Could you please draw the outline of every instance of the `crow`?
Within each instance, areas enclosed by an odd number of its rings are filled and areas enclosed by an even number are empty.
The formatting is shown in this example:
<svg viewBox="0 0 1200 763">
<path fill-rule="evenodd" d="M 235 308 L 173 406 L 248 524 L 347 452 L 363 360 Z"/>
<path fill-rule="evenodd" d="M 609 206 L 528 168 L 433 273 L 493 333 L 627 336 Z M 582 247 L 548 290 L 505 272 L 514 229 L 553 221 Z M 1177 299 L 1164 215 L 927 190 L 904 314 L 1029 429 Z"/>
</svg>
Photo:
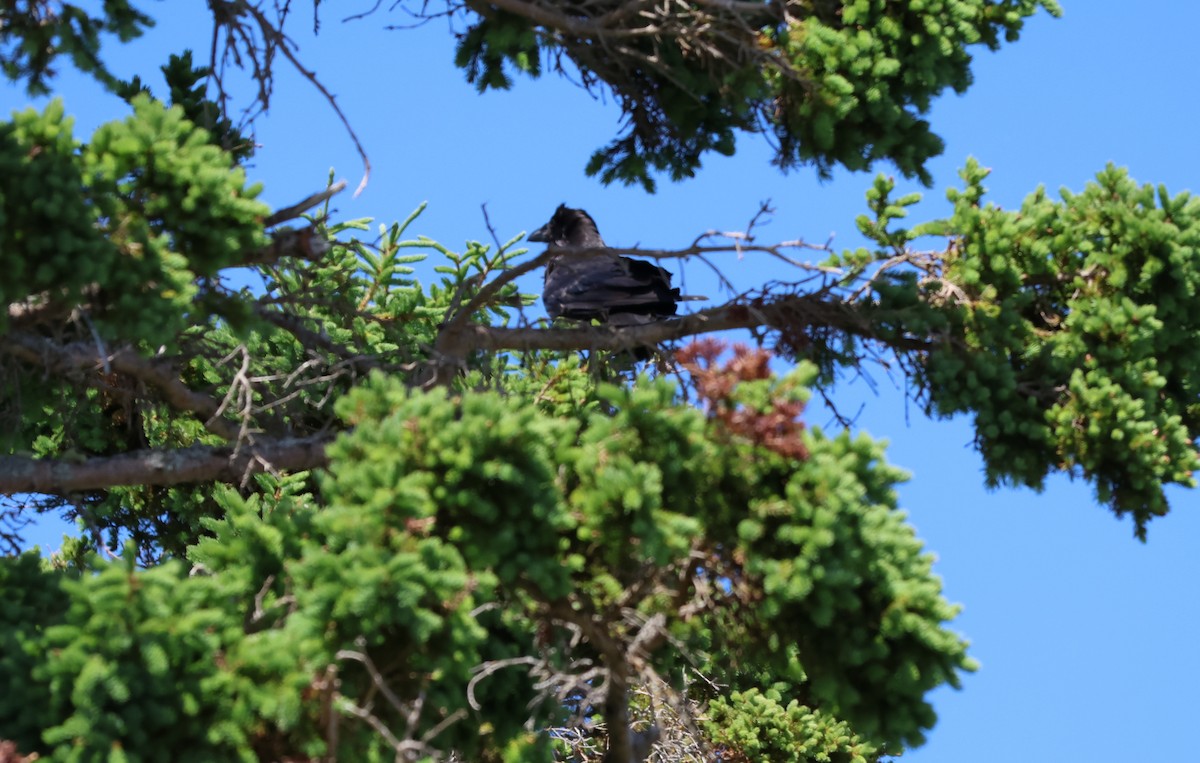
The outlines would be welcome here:
<svg viewBox="0 0 1200 763">
<path fill-rule="evenodd" d="M 528 236 L 529 242 L 546 243 L 555 253 L 546 266 L 543 299 L 548 315 L 582 321 L 595 320 L 615 326 L 643 325 L 676 315 L 678 301 L 704 298 L 681 296 L 679 289 L 671 286 L 671 272 L 652 263 L 619 256 L 608 251 L 592 217 L 585 210 L 569 208 L 565 204 L 559 206 L 549 222 Z"/>
</svg>

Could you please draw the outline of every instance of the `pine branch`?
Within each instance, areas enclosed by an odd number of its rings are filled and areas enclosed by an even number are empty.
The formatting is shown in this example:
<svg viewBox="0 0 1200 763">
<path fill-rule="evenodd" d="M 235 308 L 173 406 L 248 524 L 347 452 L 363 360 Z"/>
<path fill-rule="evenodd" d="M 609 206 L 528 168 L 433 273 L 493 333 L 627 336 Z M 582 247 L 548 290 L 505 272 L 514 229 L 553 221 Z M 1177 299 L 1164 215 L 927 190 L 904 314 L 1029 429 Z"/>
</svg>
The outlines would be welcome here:
<svg viewBox="0 0 1200 763">
<path fill-rule="evenodd" d="M 9 304 L 6 308 L 9 325 L 21 328 L 67 319 L 78 304 L 89 304 L 103 299 L 104 292 L 100 284 L 91 284 L 82 288 L 78 297 L 69 300 L 65 291 L 55 292 L 46 291 L 30 296 L 23 300 Z M 261 248 L 246 252 L 243 258 L 230 267 L 272 264 L 282 259 L 290 257 L 311 261 L 320 260 L 331 248 L 331 243 L 319 233 L 314 225 L 298 229 L 278 231 L 271 234 L 271 242 Z M 323 198 L 323 194 L 316 194 L 305 201 L 269 218 L 265 225 L 274 225 L 286 218 L 275 220 L 282 214 L 289 214 L 315 199 Z M 340 190 L 340 186 L 336 185 L 329 190 Z"/>
</svg>

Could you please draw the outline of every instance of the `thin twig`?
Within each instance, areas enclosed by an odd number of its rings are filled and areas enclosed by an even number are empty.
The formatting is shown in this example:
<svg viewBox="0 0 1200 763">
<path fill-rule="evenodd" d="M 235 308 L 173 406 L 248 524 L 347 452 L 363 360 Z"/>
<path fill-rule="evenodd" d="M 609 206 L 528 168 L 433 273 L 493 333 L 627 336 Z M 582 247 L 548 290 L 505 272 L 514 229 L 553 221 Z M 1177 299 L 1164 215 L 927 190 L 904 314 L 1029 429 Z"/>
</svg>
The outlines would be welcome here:
<svg viewBox="0 0 1200 763">
<path fill-rule="evenodd" d="M 258 8 L 247 2 L 241 6 L 257 20 L 264 35 L 273 38 L 279 49 L 297 71 L 315 87 L 323 95 L 342 123 L 353 143 L 363 163 L 364 174 L 353 196 L 357 198 L 365 188 L 368 182 L 371 170 L 371 164 L 367 154 L 357 134 L 339 105 L 335 97 L 317 78 L 315 72 L 308 69 L 301 63 L 290 48 L 290 42 L 284 34 L 267 20 Z"/>
</svg>

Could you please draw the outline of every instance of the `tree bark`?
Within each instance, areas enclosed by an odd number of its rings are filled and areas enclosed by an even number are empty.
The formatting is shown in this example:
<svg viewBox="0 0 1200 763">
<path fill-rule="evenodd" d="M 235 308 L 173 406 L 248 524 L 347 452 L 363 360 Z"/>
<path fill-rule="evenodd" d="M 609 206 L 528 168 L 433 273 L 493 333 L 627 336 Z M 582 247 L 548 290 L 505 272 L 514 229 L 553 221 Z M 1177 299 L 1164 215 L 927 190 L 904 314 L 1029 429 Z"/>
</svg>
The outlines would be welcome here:
<svg viewBox="0 0 1200 763">
<path fill-rule="evenodd" d="M 69 459 L 38 459 L 20 456 L 0 457 L 0 494 L 35 493 L 58 495 L 129 485 L 155 485 L 162 486 L 201 482 L 241 483 L 254 473 L 266 471 L 298 471 L 325 466 L 328 462 L 326 447 L 332 439 L 332 434 L 321 434 L 303 438 L 291 438 L 243 444 L 239 449 L 229 446 L 194 446 L 177 449 L 135 451 L 111 457 L 87 457 L 80 461 Z"/>
</svg>

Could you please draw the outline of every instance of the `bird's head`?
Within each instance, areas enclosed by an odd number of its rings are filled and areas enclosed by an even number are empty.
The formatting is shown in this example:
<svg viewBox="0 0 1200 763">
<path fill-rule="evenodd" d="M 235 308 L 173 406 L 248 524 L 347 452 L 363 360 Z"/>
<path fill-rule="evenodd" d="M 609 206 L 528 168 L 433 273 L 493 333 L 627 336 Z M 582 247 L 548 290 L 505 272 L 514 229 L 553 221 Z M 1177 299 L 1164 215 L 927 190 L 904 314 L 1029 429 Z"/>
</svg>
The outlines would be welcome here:
<svg viewBox="0 0 1200 763">
<path fill-rule="evenodd" d="M 568 208 L 565 204 L 559 206 L 549 222 L 530 234 L 526 240 L 537 243 L 545 243 L 552 247 L 564 248 L 575 247 L 603 247 L 604 243 L 599 234 L 595 222 L 587 212 L 581 209 Z"/>
</svg>

